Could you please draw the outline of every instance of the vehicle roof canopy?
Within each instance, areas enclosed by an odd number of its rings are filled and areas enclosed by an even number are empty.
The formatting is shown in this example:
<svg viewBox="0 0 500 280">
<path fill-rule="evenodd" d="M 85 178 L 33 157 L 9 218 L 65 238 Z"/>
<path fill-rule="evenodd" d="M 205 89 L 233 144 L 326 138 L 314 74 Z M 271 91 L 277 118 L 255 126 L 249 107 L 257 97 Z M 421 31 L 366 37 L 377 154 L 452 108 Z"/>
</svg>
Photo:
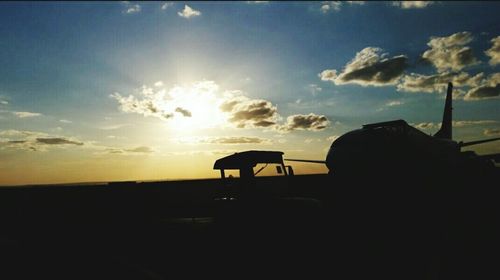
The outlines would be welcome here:
<svg viewBox="0 0 500 280">
<path fill-rule="evenodd" d="M 282 156 L 284 153 L 280 151 L 260 151 L 250 150 L 252 151 L 247 151 L 233 154 L 219 159 L 214 163 L 214 169 L 239 169 L 247 167 L 253 167 L 260 163 L 278 163 L 282 164 L 283 162 Z"/>
</svg>

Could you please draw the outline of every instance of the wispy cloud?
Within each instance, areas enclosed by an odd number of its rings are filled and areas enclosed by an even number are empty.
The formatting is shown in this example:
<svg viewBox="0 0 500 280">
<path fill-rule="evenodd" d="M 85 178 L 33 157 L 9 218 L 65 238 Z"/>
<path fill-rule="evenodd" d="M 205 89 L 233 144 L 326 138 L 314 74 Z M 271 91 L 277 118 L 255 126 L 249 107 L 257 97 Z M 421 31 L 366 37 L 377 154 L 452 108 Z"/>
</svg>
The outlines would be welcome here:
<svg viewBox="0 0 500 280">
<path fill-rule="evenodd" d="M 66 124 L 72 123 L 72 121 L 64 119 L 60 119 L 62 120 L 58 120 L 62 123 L 68 123 Z"/>
<path fill-rule="evenodd" d="M 172 2 L 166 2 L 162 4 L 160 8 L 162 9 L 160 10 L 165 10 L 174 5 L 174 3 Z"/>
<path fill-rule="evenodd" d="M 50 135 L 46 133 L 42 132 L 31 131 L 11 130 L 4 130 L 0 131 L 0 135 L 4 140 L 0 141 L 0 149 L 14 149 L 34 151 L 47 151 L 49 147 L 51 148 L 56 147 L 79 146 L 83 146 L 85 143 L 73 137 L 63 137 L 55 135 Z"/>
<path fill-rule="evenodd" d="M 484 135 L 489 136 L 500 136 L 500 129 L 496 128 L 494 129 L 485 129 L 484 131 Z"/>
<path fill-rule="evenodd" d="M 401 7 L 399 8 L 406 9 L 420 9 L 425 8 L 433 4 L 435 2 L 433 1 L 393 1 L 392 4 L 394 6 Z"/>
<path fill-rule="evenodd" d="M 41 116 L 43 114 L 38 113 L 17 111 L 15 112 L 11 112 L 19 118 L 28 118 Z"/>
<path fill-rule="evenodd" d="M 452 124 L 453 127 L 461 128 L 462 127 L 471 126 L 490 125 L 499 123 L 497 122 L 499 121 L 491 120 L 460 120 L 456 121 L 453 121 Z M 419 129 L 425 130 L 430 129 L 437 129 L 441 127 L 441 123 L 440 122 L 436 123 L 432 122 L 421 122 L 423 123 L 414 124 L 410 124 L 412 125 Z"/>
<path fill-rule="evenodd" d="M 39 143 L 51 145 L 62 145 L 66 144 L 77 145 L 83 145 L 83 143 L 81 142 L 69 140 L 64 138 L 57 137 L 55 138 L 36 138 L 37 143 Z"/>
<path fill-rule="evenodd" d="M 398 106 L 402 105 L 403 103 L 404 105 L 404 102 L 399 100 L 391 100 L 393 101 L 388 101 L 385 105 L 389 107 Z"/>
<path fill-rule="evenodd" d="M 448 82 L 452 82 L 455 87 L 461 87 L 465 86 L 470 87 L 478 86 L 481 82 L 484 76 L 484 73 L 479 73 L 475 76 L 471 76 L 465 72 L 456 73 L 446 72 L 430 75 L 424 75 L 413 73 L 409 75 L 405 75 L 402 80 L 397 86 L 397 91 L 414 92 L 426 92 L 430 93 L 435 92 L 443 92 L 446 90 Z"/>
<path fill-rule="evenodd" d="M 139 147 L 129 148 L 106 148 L 103 153 L 111 154 L 130 155 L 137 155 L 150 154 L 154 152 L 154 151 L 151 147 L 145 146 L 137 146 Z"/>
<path fill-rule="evenodd" d="M 309 84 L 307 87 L 310 92 L 313 96 L 315 96 L 320 92 L 322 91 L 322 88 L 315 84 Z"/>
<path fill-rule="evenodd" d="M 364 5 L 366 1 L 323 1 L 322 3 L 321 1 L 320 11 L 323 13 L 327 13 L 332 11 L 336 11 L 336 12 L 340 11 L 342 6 L 347 3 L 347 4 L 352 5 Z"/>
<path fill-rule="evenodd" d="M 179 12 L 178 13 L 179 16 L 188 19 L 193 17 L 200 16 L 201 14 L 201 12 L 197 10 L 192 9 L 190 6 L 186 5 L 185 5 L 183 10 Z"/>
<path fill-rule="evenodd" d="M 99 129 L 104 130 L 114 130 L 129 126 L 131 126 L 131 124 L 114 124 L 112 125 L 108 125 L 99 127 Z"/>
<path fill-rule="evenodd" d="M 133 14 L 138 13 L 141 11 L 141 7 L 139 4 L 135 4 L 128 1 L 124 1 L 121 3 L 125 6 L 124 7 L 123 13 L 128 14 Z"/>
<path fill-rule="evenodd" d="M 337 135 L 333 135 L 328 137 L 327 136 L 326 140 L 332 142 L 339 138 L 341 136 Z"/>
</svg>

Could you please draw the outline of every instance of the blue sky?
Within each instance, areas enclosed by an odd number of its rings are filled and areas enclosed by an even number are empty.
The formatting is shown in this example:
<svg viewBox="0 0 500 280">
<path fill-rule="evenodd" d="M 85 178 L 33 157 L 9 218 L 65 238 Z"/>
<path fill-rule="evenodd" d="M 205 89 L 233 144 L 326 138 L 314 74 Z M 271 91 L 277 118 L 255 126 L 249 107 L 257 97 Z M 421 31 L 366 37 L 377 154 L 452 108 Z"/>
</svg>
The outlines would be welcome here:
<svg viewBox="0 0 500 280">
<path fill-rule="evenodd" d="M 31 162 L 34 175 L 29 180 L 3 179 L 0 183 L 56 182 L 93 179 L 91 175 L 81 178 L 76 170 L 91 166 L 98 167 L 105 154 L 109 167 L 142 160 L 152 162 L 177 161 L 181 154 L 202 157 L 200 170 L 192 173 L 132 173 L 142 179 L 206 177 L 214 159 L 226 152 L 249 149 L 280 149 L 293 156 L 323 158 L 333 138 L 366 123 L 402 118 L 429 133 L 436 132 L 442 113 L 444 80 L 457 79 L 454 117 L 457 122 L 454 136 L 458 140 L 469 140 L 500 134 L 499 95 L 499 50 L 500 2 L 424 2 L 417 3 L 379 2 L 267 2 L 262 3 L 244 2 L 219 3 L 215 2 L 16 2 L 0 4 L 0 140 L 0 158 Z M 74 167 L 73 176 L 59 178 L 46 164 L 54 159 Z M 239 105 L 225 112 L 210 111 L 213 107 L 237 99 Z M 207 110 L 182 98 L 182 94 L 205 101 Z M 487 144 L 477 150 L 485 152 L 500 152 L 499 144 Z M 109 176 L 103 173 L 96 179 L 111 180 L 126 178 L 118 173 Z M 258 103 L 267 115 L 257 115 L 247 110 Z M 204 97 L 195 92 L 201 83 L 210 88 Z M 5 163 L 0 168 L 0 175 L 16 171 Z M 60 139 L 49 144 L 35 140 L 42 137 Z M 380 75 L 358 76 L 376 68 Z M 214 114 L 221 118 L 220 122 L 207 122 Z M 389 79 L 376 80 L 387 74 Z"/>
</svg>

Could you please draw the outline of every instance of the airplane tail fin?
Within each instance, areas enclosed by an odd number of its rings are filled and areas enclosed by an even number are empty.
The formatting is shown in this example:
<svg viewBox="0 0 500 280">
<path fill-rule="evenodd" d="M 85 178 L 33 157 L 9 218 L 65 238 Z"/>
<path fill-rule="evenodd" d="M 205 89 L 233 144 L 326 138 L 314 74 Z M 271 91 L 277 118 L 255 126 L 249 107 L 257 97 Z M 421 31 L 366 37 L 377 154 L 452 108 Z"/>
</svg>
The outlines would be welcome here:
<svg viewBox="0 0 500 280">
<path fill-rule="evenodd" d="M 435 137 L 439 138 L 448 139 L 452 140 L 452 92 L 453 86 L 451 82 L 447 84 L 449 85 L 448 86 L 446 98 L 442 121 L 440 130 L 434 135 Z"/>
</svg>

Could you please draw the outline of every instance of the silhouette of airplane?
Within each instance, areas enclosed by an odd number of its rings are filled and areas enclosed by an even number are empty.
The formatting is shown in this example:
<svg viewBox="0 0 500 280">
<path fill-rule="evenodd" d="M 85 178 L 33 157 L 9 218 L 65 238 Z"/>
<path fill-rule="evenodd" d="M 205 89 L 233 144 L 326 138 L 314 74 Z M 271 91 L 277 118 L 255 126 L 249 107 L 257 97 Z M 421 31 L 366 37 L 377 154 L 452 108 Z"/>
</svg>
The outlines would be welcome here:
<svg viewBox="0 0 500 280">
<path fill-rule="evenodd" d="M 411 126 L 404 120 L 397 120 L 363 125 L 361 129 L 357 129 L 344 134 L 333 142 L 329 150 L 325 161 L 301 159 L 283 159 L 290 161 L 326 164 L 330 174 L 339 174 L 363 170 L 379 171 L 396 170 L 394 171 L 409 170 L 409 167 L 426 168 L 440 167 L 440 169 L 447 168 L 451 170 L 458 167 L 470 167 L 473 163 L 475 167 L 494 166 L 493 161 L 500 162 L 500 154 L 478 155 L 471 151 L 460 151 L 464 147 L 499 140 L 500 137 L 469 142 L 459 142 L 452 140 L 452 83 L 448 83 L 448 86 L 442 122 L 439 131 L 432 136 L 425 133 Z"/>
</svg>

